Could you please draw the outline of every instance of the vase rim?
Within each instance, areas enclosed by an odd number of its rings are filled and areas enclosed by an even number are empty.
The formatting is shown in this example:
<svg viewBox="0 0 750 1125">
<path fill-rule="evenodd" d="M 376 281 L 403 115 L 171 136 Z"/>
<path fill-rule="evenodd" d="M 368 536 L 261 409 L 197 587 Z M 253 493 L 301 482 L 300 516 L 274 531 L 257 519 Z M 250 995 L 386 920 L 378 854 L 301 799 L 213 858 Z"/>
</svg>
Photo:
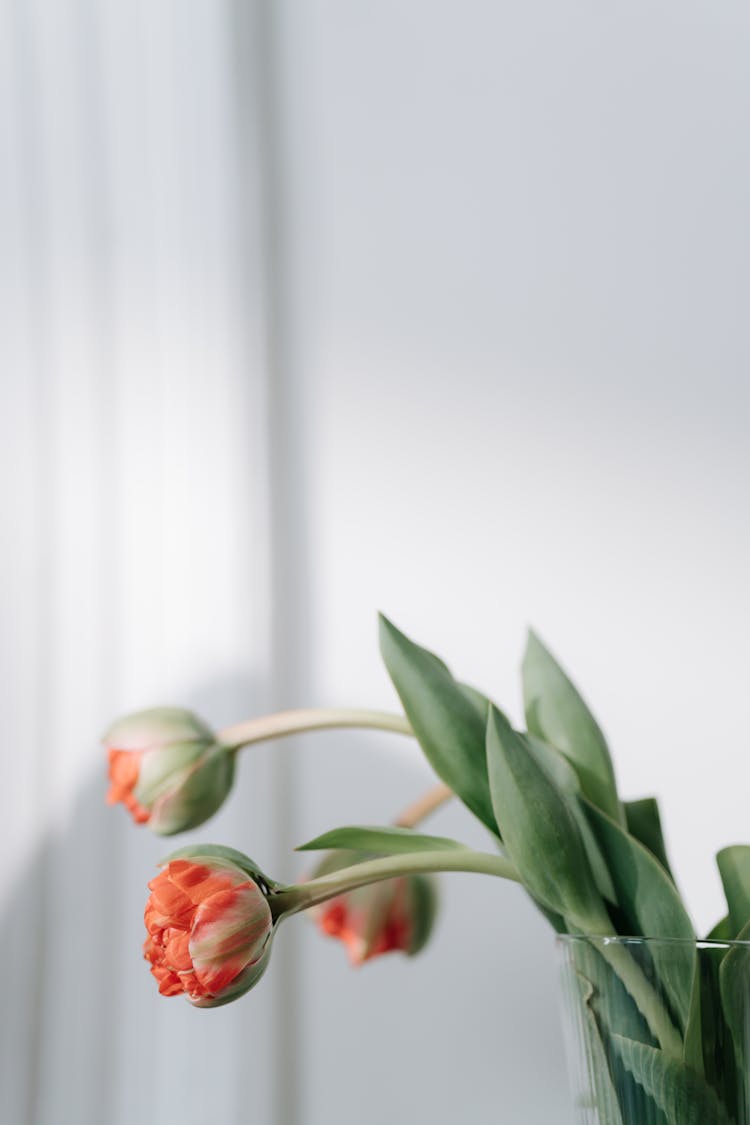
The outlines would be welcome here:
<svg viewBox="0 0 750 1125">
<path fill-rule="evenodd" d="M 688 938 L 657 936 L 629 935 L 600 935 L 560 933 L 555 935 L 555 940 L 562 945 L 571 945 L 581 942 L 591 945 L 650 945 L 659 944 L 677 946 L 687 946 L 702 948 L 728 948 L 733 947 L 750 948 L 750 940 L 700 937 Z"/>
</svg>

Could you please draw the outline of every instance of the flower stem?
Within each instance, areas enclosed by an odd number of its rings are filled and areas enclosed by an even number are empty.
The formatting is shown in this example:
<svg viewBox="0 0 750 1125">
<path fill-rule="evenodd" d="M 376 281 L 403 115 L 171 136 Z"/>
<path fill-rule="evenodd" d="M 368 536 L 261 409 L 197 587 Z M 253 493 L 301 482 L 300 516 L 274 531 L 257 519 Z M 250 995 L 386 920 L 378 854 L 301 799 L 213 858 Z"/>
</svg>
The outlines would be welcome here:
<svg viewBox="0 0 750 1125">
<path fill-rule="evenodd" d="M 284 711 L 246 721 L 226 728 L 217 735 L 218 741 L 229 749 L 235 751 L 246 745 L 305 731 L 340 728 L 359 728 L 378 729 L 408 735 L 413 735 L 412 728 L 404 716 L 380 711 L 357 709 L 310 708 Z"/>
<path fill-rule="evenodd" d="M 519 876 L 513 864 L 504 857 L 463 849 L 413 853 L 384 857 L 368 861 L 318 877 L 305 883 L 284 888 L 269 895 L 269 905 L 275 919 L 308 909 L 339 895 L 376 882 L 399 876 L 425 873 L 459 871 L 481 873 L 520 882 Z"/>
<path fill-rule="evenodd" d="M 454 795 L 454 791 L 445 784 L 441 783 L 434 786 L 404 809 L 393 822 L 396 826 L 406 828 L 414 828 Z"/>
<path fill-rule="evenodd" d="M 650 1030 L 666 1054 L 678 1059 L 682 1057 L 682 1038 L 672 1022 L 662 999 L 641 968 L 626 949 L 615 941 L 609 942 L 605 941 L 594 943 L 594 948 L 610 965 L 634 1001 Z"/>
<path fill-rule="evenodd" d="M 610 963 L 637 1004 L 649 1027 L 666 1053 L 675 1058 L 682 1058 L 682 1039 L 672 1022 L 663 1001 L 640 967 L 625 949 L 613 943 L 598 947 L 603 956 Z"/>
</svg>

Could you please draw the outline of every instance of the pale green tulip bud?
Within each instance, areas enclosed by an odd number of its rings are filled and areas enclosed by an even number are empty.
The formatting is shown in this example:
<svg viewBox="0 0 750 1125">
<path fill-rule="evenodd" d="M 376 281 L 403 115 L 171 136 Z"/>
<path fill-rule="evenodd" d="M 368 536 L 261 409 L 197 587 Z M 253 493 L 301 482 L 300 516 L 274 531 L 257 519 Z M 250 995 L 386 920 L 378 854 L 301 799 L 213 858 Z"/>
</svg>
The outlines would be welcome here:
<svg viewBox="0 0 750 1125">
<path fill-rule="evenodd" d="M 234 772 L 234 758 L 232 752 L 217 742 L 214 734 L 204 722 L 185 709 L 161 707 L 144 710 L 118 720 L 107 730 L 103 740 L 109 756 L 110 789 L 107 797 L 108 803 L 123 802 L 137 824 L 147 824 L 157 834 L 170 835 L 197 827 L 216 812 L 230 791 Z"/>
</svg>

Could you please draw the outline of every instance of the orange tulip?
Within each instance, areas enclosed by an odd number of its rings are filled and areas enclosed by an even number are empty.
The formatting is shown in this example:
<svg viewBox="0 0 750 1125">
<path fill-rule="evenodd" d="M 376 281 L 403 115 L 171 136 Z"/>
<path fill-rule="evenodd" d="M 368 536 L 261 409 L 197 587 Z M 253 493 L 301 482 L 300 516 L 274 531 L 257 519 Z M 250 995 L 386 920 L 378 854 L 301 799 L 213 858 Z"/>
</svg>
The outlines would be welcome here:
<svg viewBox="0 0 750 1125">
<path fill-rule="evenodd" d="M 273 923 L 265 892 L 248 873 L 232 862 L 209 855 L 201 855 L 197 847 L 195 856 L 167 861 L 162 871 L 148 884 L 151 891 L 144 915 L 148 935 L 144 944 L 144 957 L 150 964 L 161 994 L 167 996 L 183 994 L 197 1007 L 211 1007 L 226 1003 L 248 991 L 262 975 L 269 958 Z"/>
<path fill-rule="evenodd" d="M 357 965 L 388 952 L 398 951 L 411 955 L 420 951 L 428 940 L 434 921 L 437 903 L 433 879 L 424 875 L 397 876 L 342 894 L 309 911 L 322 933 L 339 939 L 347 949 L 351 963 Z M 339 852 L 327 856 L 316 871 L 316 875 L 326 874 L 366 857 Z"/>
<path fill-rule="evenodd" d="M 108 803 L 123 802 L 137 824 L 146 824 L 158 834 L 169 835 L 198 826 L 210 817 L 222 804 L 232 785 L 234 766 L 233 754 L 217 742 L 213 733 L 198 717 L 181 708 L 153 708 L 119 719 L 105 734 L 103 741 L 108 751 L 110 787 L 107 797 Z"/>
</svg>

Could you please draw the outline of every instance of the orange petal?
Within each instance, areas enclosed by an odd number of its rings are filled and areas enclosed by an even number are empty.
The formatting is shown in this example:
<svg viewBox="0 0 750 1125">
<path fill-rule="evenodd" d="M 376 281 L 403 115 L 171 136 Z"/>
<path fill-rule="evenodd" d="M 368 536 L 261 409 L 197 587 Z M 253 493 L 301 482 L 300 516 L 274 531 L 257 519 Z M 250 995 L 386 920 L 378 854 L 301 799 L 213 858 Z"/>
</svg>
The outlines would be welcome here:
<svg viewBox="0 0 750 1125">
<path fill-rule="evenodd" d="M 182 983 L 179 977 L 174 973 L 164 968 L 154 966 L 151 971 L 159 983 L 159 991 L 162 995 L 169 996 L 178 995 L 184 991 Z"/>
<path fill-rule="evenodd" d="M 270 910 L 262 894 L 252 882 L 247 883 L 221 891 L 202 903 L 197 912 L 190 937 L 190 954 L 196 975 L 202 986 L 213 995 L 225 989 L 243 969 L 261 957 L 273 925 Z"/>
<path fill-rule="evenodd" d="M 189 933 L 173 929 L 165 933 L 164 960 L 167 965 L 176 972 L 183 972 L 192 971 L 192 963 L 189 951 Z"/>
<path fill-rule="evenodd" d="M 195 863 L 185 859 L 171 860 L 166 868 L 165 875 L 177 886 L 186 893 L 190 893 L 192 889 L 210 877 L 211 871 L 204 865 Z"/>
<path fill-rule="evenodd" d="M 342 932 L 346 923 L 346 903 L 341 899 L 334 899 L 325 907 L 319 919 L 319 927 L 325 933 L 331 936 L 339 936 Z"/>
<path fill-rule="evenodd" d="M 122 800 L 131 793 L 138 780 L 140 765 L 141 752 L 126 751 L 110 749 L 108 754 L 109 758 L 109 767 L 110 789 L 107 795 L 107 801 L 111 804 Z"/>
</svg>

